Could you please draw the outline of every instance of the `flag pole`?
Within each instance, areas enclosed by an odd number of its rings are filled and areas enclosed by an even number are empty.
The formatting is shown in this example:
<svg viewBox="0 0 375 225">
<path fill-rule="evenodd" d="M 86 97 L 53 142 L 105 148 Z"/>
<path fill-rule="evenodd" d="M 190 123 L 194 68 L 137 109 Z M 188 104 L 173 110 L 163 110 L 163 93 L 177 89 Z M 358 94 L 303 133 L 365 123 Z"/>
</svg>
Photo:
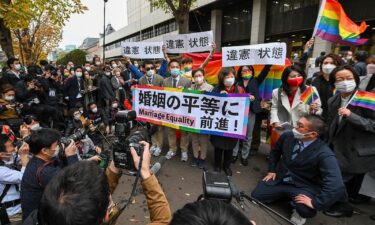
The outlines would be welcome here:
<svg viewBox="0 0 375 225">
<path fill-rule="evenodd" d="M 348 102 L 345 106 L 344 108 L 347 108 L 348 106 L 354 98 L 358 92 L 358 90 L 357 90 Z"/>
<path fill-rule="evenodd" d="M 322 0 L 321 3 L 318 15 L 317 20 L 315 24 L 314 30 L 312 36 L 313 37 L 315 37 L 320 21 L 322 16 L 323 10 L 325 6 L 326 2 L 326 0 Z"/>
</svg>

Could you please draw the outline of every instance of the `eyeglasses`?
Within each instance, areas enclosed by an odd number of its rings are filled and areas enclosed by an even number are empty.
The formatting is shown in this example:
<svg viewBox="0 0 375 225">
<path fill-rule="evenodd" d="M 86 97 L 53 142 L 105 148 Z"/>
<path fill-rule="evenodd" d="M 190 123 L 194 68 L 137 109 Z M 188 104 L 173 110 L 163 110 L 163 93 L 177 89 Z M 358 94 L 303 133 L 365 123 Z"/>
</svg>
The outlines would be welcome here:
<svg viewBox="0 0 375 225">
<path fill-rule="evenodd" d="M 154 69 L 154 67 L 150 67 L 146 68 L 146 71 L 149 71 Z"/>
</svg>

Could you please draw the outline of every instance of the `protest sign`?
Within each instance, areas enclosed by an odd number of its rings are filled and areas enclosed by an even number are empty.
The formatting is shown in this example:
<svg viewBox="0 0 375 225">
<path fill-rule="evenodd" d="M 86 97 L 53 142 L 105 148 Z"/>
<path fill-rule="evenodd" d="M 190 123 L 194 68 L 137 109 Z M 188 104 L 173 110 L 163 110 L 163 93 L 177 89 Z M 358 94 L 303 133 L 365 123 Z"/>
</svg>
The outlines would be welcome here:
<svg viewBox="0 0 375 225">
<path fill-rule="evenodd" d="M 278 65 L 285 65 L 286 51 L 286 44 L 277 42 L 276 43 L 272 43 L 253 45 L 244 46 L 226 47 L 222 48 L 222 57 L 223 67 L 227 67 L 249 65 L 263 65 L 267 64 Z"/>
<path fill-rule="evenodd" d="M 250 100 L 248 94 L 233 94 L 227 95 L 208 92 L 159 87 L 137 86 L 133 90 L 133 109 L 137 114 L 137 120 L 144 121 L 185 131 L 244 139 L 246 138 Z"/>
<path fill-rule="evenodd" d="M 197 52 L 210 51 L 211 49 L 211 44 L 213 41 L 213 34 L 212 30 L 207 32 L 203 32 L 187 34 L 176 35 L 164 36 L 163 39 L 168 53 L 180 53 Z"/>
<path fill-rule="evenodd" d="M 122 45 L 122 55 L 131 58 L 148 59 L 157 58 L 164 58 L 162 47 L 163 43 L 161 42 L 123 42 Z"/>
</svg>

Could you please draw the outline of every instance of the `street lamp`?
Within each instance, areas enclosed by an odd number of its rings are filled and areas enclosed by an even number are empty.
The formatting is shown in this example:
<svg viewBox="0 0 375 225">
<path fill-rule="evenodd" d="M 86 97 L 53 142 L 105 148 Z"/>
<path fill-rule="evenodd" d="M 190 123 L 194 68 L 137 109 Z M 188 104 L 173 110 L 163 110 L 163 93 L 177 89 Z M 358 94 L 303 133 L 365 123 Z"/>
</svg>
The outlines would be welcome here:
<svg viewBox="0 0 375 225">
<path fill-rule="evenodd" d="M 106 4 L 108 1 L 109 0 L 104 0 L 104 17 L 103 32 L 103 58 L 102 56 L 103 60 L 103 65 L 105 61 L 105 45 L 106 29 Z"/>
</svg>

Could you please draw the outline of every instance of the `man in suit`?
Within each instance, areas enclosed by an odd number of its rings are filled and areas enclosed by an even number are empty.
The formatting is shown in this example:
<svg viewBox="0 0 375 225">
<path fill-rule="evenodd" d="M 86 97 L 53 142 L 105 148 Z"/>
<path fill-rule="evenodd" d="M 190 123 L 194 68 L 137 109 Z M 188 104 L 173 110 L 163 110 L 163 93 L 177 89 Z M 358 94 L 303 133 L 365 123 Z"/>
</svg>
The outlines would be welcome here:
<svg viewBox="0 0 375 225">
<path fill-rule="evenodd" d="M 84 98 L 83 99 L 84 87 L 84 82 L 82 77 L 83 73 L 83 70 L 81 66 L 76 66 L 74 70 L 74 74 L 71 78 L 67 79 L 67 80 L 63 88 L 65 99 L 68 100 L 69 105 L 68 103 L 69 109 L 70 109 L 75 107 L 77 103 L 79 103 L 83 104 Z"/>
<path fill-rule="evenodd" d="M 291 198 L 294 209 L 291 219 L 295 224 L 304 224 L 307 218 L 311 218 L 315 216 L 317 212 L 328 208 L 336 201 L 347 198 L 344 185 L 338 163 L 334 154 L 330 148 L 318 137 L 325 132 L 325 125 L 322 119 L 314 115 L 308 115 L 300 118 L 292 132 L 288 132 L 282 135 L 276 144 L 270 155 L 269 172 L 263 180 L 255 189 L 252 193 L 253 197 L 263 202 L 268 203 L 286 197 Z"/>
<path fill-rule="evenodd" d="M 141 85 L 148 86 L 155 86 L 162 87 L 163 85 L 164 78 L 158 74 L 156 74 L 156 71 L 155 66 L 151 61 L 147 61 L 144 63 L 145 71 L 146 69 L 146 74 L 142 76 L 139 80 L 139 84 Z M 157 130 L 152 136 L 152 144 L 153 144 L 150 149 L 151 153 L 155 156 L 159 156 L 161 152 L 162 145 L 163 139 L 163 126 L 157 126 Z"/>
<path fill-rule="evenodd" d="M 163 85 L 165 87 L 169 87 L 183 89 L 187 89 L 191 87 L 191 81 L 188 79 L 181 76 L 180 65 L 180 63 L 176 60 L 171 60 L 169 63 L 169 68 L 171 75 L 172 76 L 165 79 L 164 78 Z M 170 159 L 176 155 L 177 146 L 176 141 L 176 130 L 172 128 L 166 128 L 168 136 L 169 146 L 169 150 L 166 156 L 167 159 Z M 181 140 L 180 145 L 182 154 L 181 155 L 181 161 L 187 162 L 186 161 L 188 160 L 188 155 L 189 135 L 187 132 L 181 131 Z"/>
</svg>

